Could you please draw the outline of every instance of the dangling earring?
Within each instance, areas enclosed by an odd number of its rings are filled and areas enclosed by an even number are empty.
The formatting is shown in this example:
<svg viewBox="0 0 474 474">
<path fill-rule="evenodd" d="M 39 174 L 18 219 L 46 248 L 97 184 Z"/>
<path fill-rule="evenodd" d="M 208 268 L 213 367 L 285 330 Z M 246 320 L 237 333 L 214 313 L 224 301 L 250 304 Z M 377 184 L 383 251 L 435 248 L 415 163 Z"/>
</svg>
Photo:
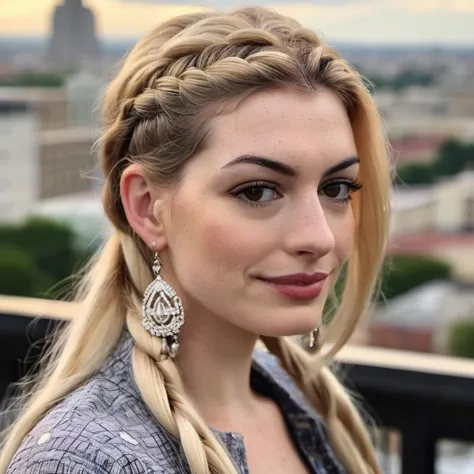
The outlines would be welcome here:
<svg viewBox="0 0 474 474">
<path fill-rule="evenodd" d="M 178 336 L 180 329 L 184 322 L 184 313 L 181 300 L 172 287 L 161 278 L 162 265 L 157 252 L 155 252 L 154 261 L 152 268 L 155 278 L 145 291 L 143 299 L 142 312 L 142 325 L 154 336 L 161 337 L 163 341 L 162 354 L 168 355 L 172 358 L 176 357 L 179 347 Z M 152 246 L 156 247 L 156 242 L 153 242 Z"/>
<path fill-rule="evenodd" d="M 308 339 L 308 350 L 311 352 L 315 352 L 319 349 L 320 345 L 320 325 L 317 326 L 317 327 L 312 330 L 309 334 Z"/>
</svg>

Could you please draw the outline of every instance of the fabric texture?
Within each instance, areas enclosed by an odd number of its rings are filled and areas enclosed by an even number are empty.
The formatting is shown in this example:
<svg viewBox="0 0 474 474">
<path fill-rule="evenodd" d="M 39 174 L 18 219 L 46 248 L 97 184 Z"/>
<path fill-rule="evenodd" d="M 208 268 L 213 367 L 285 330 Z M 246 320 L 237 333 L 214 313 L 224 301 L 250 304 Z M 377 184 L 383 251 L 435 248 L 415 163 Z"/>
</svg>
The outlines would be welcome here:
<svg viewBox="0 0 474 474">
<path fill-rule="evenodd" d="M 116 348 L 98 373 L 66 397 L 63 401 L 48 412 L 23 441 L 8 468 L 7 474 L 186 474 L 190 472 L 179 441 L 170 435 L 153 417 L 142 401 L 134 381 L 131 367 L 132 337 L 125 331 Z M 255 350 L 251 381 L 254 389 L 275 400 L 284 416 L 290 434 L 310 472 L 317 474 L 346 474 L 334 453 L 328 439 L 324 422 L 308 403 L 302 393 L 281 366 L 277 358 L 261 350 Z M 243 437 L 237 433 L 213 431 L 220 437 L 242 474 L 249 474 Z"/>
</svg>

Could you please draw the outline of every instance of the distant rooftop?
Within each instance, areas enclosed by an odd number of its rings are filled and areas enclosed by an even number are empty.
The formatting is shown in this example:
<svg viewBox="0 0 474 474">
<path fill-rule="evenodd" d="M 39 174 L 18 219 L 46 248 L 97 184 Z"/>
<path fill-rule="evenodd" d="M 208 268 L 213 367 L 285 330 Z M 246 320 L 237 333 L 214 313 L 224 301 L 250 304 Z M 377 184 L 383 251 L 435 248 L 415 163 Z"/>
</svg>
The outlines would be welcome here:
<svg viewBox="0 0 474 474">
<path fill-rule="evenodd" d="M 24 87 L 0 87 L 0 101 L 25 102 L 32 104 L 48 101 L 62 101 L 66 100 L 65 91 L 60 88 L 56 88 Z"/>
<path fill-rule="evenodd" d="M 394 212 L 398 212 L 416 208 L 435 202 L 435 190 L 431 187 L 410 187 L 408 188 L 398 188 L 393 191 L 392 198 L 392 209 Z"/>
<path fill-rule="evenodd" d="M 100 131 L 92 126 L 81 126 L 79 127 L 70 127 L 59 129 L 41 131 L 39 134 L 41 144 L 46 145 L 58 144 L 73 143 L 80 141 L 94 141 L 98 139 L 100 134 Z"/>
<path fill-rule="evenodd" d="M 464 247 L 469 248 L 474 248 L 474 232 L 447 234 L 435 231 L 433 232 L 425 232 L 405 234 L 395 235 L 391 238 L 389 251 L 391 255 L 424 254 L 441 249 L 451 248 L 455 247 L 460 248 Z"/>
<path fill-rule="evenodd" d="M 377 309 L 374 316 L 373 321 L 379 324 L 387 324 L 400 327 L 421 328 L 431 328 L 443 325 L 446 321 L 444 320 L 446 313 L 445 308 L 448 304 L 453 311 L 456 298 L 452 298 L 460 291 L 455 283 L 448 281 L 434 281 L 415 288 L 395 298 L 388 300 L 386 304 Z"/>
<path fill-rule="evenodd" d="M 391 140 L 391 145 L 393 149 L 393 157 L 395 165 L 414 162 L 425 162 L 433 160 L 439 148 L 442 144 L 450 135 L 439 134 L 419 134 L 412 136 L 403 137 Z"/>
</svg>

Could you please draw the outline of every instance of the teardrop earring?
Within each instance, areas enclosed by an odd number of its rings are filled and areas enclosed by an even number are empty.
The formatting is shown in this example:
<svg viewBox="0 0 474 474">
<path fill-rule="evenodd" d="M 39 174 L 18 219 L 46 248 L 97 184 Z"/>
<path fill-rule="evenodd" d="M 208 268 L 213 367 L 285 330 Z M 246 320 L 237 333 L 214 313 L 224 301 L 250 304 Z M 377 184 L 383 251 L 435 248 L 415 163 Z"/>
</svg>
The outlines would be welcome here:
<svg viewBox="0 0 474 474">
<path fill-rule="evenodd" d="M 184 322 L 184 313 L 181 300 L 172 287 L 161 278 L 162 264 L 156 251 L 152 268 L 155 278 L 145 291 L 143 299 L 142 312 L 142 325 L 154 336 L 161 337 L 163 341 L 162 353 L 174 358 L 178 352 L 179 346 L 178 337 L 180 329 Z M 153 242 L 152 246 L 155 247 L 157 243 Z"/>
<path fill-rule="evenodd" d="M 320 335 L 321 331 L 320 329 L 321 325 L 318 325 L 317 327 L 310 331 L 310 332 L 307 337 L 308 339 L 307 346 L 307 350 L 312 353 L 316 352 L 320 347 Z"/>
</svg>

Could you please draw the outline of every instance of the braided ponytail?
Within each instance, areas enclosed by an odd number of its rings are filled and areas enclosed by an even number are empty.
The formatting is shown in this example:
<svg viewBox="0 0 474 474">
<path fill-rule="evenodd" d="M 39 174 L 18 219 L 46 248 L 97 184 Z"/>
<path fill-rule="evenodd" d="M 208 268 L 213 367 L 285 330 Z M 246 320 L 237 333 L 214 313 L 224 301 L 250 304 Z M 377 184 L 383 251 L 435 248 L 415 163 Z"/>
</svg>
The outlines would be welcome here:
<svg viewBox="0 0 474 474">
<path fill-rule="evenodd" d="M 215 474 L 231 474 L 237 472 L 231 460 L 223 447 L 197 412 L 185 393 L 178 369 L 172 359 L 163 356 L 161 352 L 162 348 L 161 339 L 150 335 L 143 327 L 140 319 L 141 305 L 140 297 L 144 292 L 151 279 L 151 274 L 145 262 L 136 249 L 134 240 L 130 237 L 122 236 L 123 254 L 130 272 L 130 278 L 133 289 L 126 317 L 126 324 L 135 342 L 133 353 L 133 370 L 135 381 L 146 405 L 162 426 L 181 443 L 192 474 L 200 474 L 208 472 Z"/>
</svg>

